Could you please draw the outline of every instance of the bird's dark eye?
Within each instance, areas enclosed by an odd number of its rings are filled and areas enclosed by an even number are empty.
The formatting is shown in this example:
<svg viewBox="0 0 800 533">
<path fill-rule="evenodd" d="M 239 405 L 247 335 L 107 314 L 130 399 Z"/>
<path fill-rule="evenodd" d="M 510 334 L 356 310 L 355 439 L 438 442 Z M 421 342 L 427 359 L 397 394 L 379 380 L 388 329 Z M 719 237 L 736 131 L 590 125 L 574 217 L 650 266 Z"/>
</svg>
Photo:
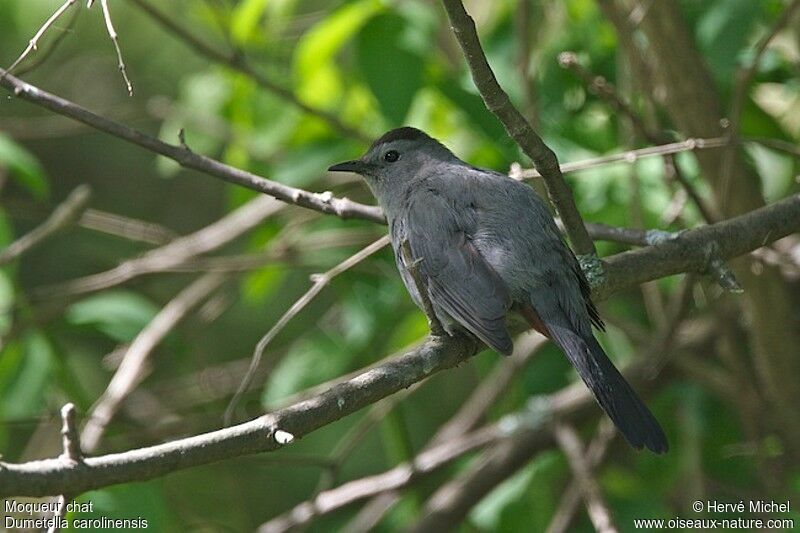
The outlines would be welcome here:
<svg viewBox="0 0 800 533">
<path fill-rule="evenodd" d="M 399 153 L 395 150 L 388 150 L 384 155 L 384 157 L 385 161 L 390 162 L 394 162 L 398 160 L 399 158 Z"/>
</svg>

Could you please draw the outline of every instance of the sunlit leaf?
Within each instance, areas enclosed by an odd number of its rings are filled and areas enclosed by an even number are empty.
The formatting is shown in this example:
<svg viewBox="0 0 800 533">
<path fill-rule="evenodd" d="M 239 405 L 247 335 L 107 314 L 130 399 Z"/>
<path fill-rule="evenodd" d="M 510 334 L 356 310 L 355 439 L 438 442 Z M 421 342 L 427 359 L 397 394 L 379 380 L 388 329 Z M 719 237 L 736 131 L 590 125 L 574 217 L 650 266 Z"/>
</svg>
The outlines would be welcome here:
<svg viewBox="0 0 800 533">
<path fill-rule="evenodd" d="M 345 5 L 326 17 L 305 34 L 298 43 L 295 53 L 293 67 L 298 92 L 305 101 L 320 105 L 333 102 L 341 95 L 341 82 L 338 70 L 333 61 L 334 57 L 345 43 L 351 39 L 366 22 L 383 8 L 381 0 L 359 0 Z"/>
<path fill-rule="evenodd" d="M 244 0 L 235 6 L 231 20 L 231 34 L 235 42 L 243 45 L 249 43 L 252 39 L 258 35 L 259 24 L 270 0 Z"/>
<path fill-rule="evenodd" d="M 12 176 L 18 183 L 22 187 L 37 199 L 45 199 L 49 193 L 49 186 L 45 172 L 43 168 L 36 157 L 9 137 L 0 132 L 0 167 L 4 166 L 9 168 Z"/>
</svg>

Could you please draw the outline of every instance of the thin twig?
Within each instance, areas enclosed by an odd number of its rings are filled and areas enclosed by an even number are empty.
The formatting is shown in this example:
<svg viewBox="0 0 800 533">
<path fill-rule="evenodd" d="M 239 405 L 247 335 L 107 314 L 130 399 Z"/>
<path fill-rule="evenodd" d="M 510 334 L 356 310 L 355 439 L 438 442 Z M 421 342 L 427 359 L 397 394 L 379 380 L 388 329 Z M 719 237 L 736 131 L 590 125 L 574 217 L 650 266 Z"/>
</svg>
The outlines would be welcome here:
<svg viewBox="0 0 800 533">
<path fill-rule="evenodd" d="M 669 137 L 661 132 L 655 131 L 646 125 L 639 115 L 632 108 L 618 93 L 615 87 L 602 76 L 596 75 L 580 64 L 575 53 L 571 52 L 564 52 L 559 55 L 559 64 L 572 72 L 587 85 L 590 89 L 609 103 L 614 110 L 627 117 L 637 134 L 650 143 L 658 145 L 670 142 Z M 675 178 L 685 190 L 696 206 L 706 222 L 711 223 L 720 218 L 699 194 L 683 173 L 672 154 L 664 154 L 666 162 L 673 169 Z"/>
<path fill-rule="evenodd" d="M 560 503 L 547 528 L 545 533 L 567 533 L 578 509 L 581 499 L 581 489 L 577 480 L 573 479 L 563 493 Z M 602 419 L 597 430 L 597 434 L 588 447 L 586 455 L 586 461 L 591 469 L 595 469 L 600 465 L 607 453 L 610 444 L 616 435 L 616 431 L 609 419 Z"/>
<path fill-rule="evenodd" d="M 82 442 L 85 450 L 91 452 L 96 450 L 107 427 L 125 399 L 143 379 L 146 374 L 146 369 L 154 349 L 178 324 L 188 313 L 202 302 L 226 280 L 225 276 L 211 272 L 201 277 L 184 289 L 164 307 L 136 337 L 126 352 L 117 370 L 103 393 L 90 413 L 82 432 Z"/>
<path fill-rule="evenodd" d="M 434 373 L 461 364 L 476 352 L 477 346 L 463 335 L 444 338 L 430 338 L 423 346 L 408 354 L 382 363 L 367 371 L 329 388 L 315 396 L 245 423 L 213 432 L 120 453 L 87 459 L 78 465 L 65 465 L 55 458 L 19 464 L 0 462 L 0 497 L 12 494 L 36 496 L 62 493 L 67 489 L 80 492 L 120 483 L 150 479 L 178 470 L 246 454 L 276 450 L 282 446 L 274 438 L 278 428 L 298 438 L 428 377 Z M 768 244 L 800 229 L 800 193 L 784 200 L 723 222 L 684 232 L 678 238 L 650 247 L 617 255 L 608 259 L 605 282 L 597 290 L 598 301 L 617 291 L 632 287 L 641 282 L 681 272 L 703 270 L 706 259 L 702 251 L 705 244 L 712 241 L 717 242 L 720 257 L 727 259 Z M 547 438 L 540 430 L 526 436 L 515 446 L 496 450 L 503 468 L 514 468 Z M 580 382 L 578 388 L 565 391 L 565 395 L 550 400 L 553 410 L 591 406 L 591 397 Z M 498 477 L 493 475 L 474 495 L 480 496 Z"/>
<path fill-rule="evenodd" d="M 224 425 L 228 426 L 232 420 L 234 412 L 243 394 L 247 391 L 254 376 L 258 369 L 264 353 L 268 345 L 305 306 L 314 299 L 317 295 L 331 280 L 389 244 L 390 240 L 387 235 L 379 239 L 324 273 L 311 276 L 313 285 L 286 311 L 276 323 L 259 341 L 252 356 L 250 365 L 238 388 L 229 403 L 223 417 Z"/>
<path fill-rule="evenodd" d="M 15 70 L 16 75 L 21 76 L 31 72 L 46 62 L 58 48 L 65 38 L 72 30 L 81 12 L 79 8 L 72 12 L 71 17 L 64 28 L 57 34 L 45 50 L 36 56 L 34 60 L 29 64 Z"/>
<path fill-rule="evenodd" d="M 118 67 L 125 83 L 127 91 L 129 96 L 133 96 L 133 87 L 127 73 L 127 69 L 123 59 L 123 57 L 119 43 L 118 36 L 113 24 L 108 4 L 108 0 L 100 0 L 102 10 L 107 32 L 114 46 L 116 52 L 118 63 Z M 86 7 L 91 7 L 91 2 L 90 4 Z"/>
<path fill-rule="evenodd" d="M 439 320 L 436 314 L 427 288 L 427 284 L 423 279 L 419 269 L 420 262 L 425 261 L 424 257 L 414 259 L 408 240 L 404 240 L 400 246 L 401 258 L 405 267 L 413 279 L 424 312 L 427 317 L 432 336 L 444 336 L 446 333 Z"/>
<path fill-rule="evenodd" d="M 453 416 L 445 424 L 440 427 L 425 447 L 423 452 L 450 441 L 458 440 L 476 427 L 489 410 L 508 389 L 510 382 L 519 375 L 520 371 L 545 344 L 545 336 L 535 335 L 525 335 L 515 341 L 515 350 L 511 357 L 505 358 L 498 363 L 494 371 L 482 381 L 476 389 Z M 347 531 L 372 531 L 381 519 L 400 500 L 400 493 L 396 491 L 387 491 L 375 496 L 362 509 L 347 527 Z"/>
<path fill-rule="evenodd" d="M 0 265 L 6 264 L 19 257 L 45 240 L 73 225 L 82 215 L 91 197 L 91 188 L 87 185 L 82 185 L 74 189 L 63 202 L 56 207 L 48 218 L 40 225 L 30 232 L 22 236 L 0 252 Z"/>
<path fill-rule="evenodd" d="M 76 412 L 74 404 L 68 403 L 61 408 L 62 428 L 61 430 L 63 451 L 61 457 L 62 460 L 73 463 L 77 463 L 83 460 L 83 455 L 76 420 Z M 66 515 L 68 511 L 68 505 L 75 495 L 60 494 L 57 500 L 57 507 L 53 517 L 47 530 L 48 533 L 56 533 L 62 529 L 66 524 Z"/>
<path fill-rule="evenodd" d="M 690 151 L 718 148 L 724 147 L 728 141 L 722 137 L 715 138 L 692 138 L 677 142 L 643 148 L 570 163 L 566 163 L 561 166 L 562 175 L 616 163 L 634 163 L 642 158 L 667 155 Z M 508 174 L 515 179 L 528 179 L 542 177 L 536 169 L 527 169 L 515 168 Z"/>
<path fill-rule="evenodd" d="M 559 446 L 566 456 L 572 472 L 577 482 L 584 499 L 588 514 L 596 531 L 600 533 L 614 533 L 618 531 L 613 522 L 610 510 L 604 500 L 599 486 L 592 473 L 592 468 L 584 453 L 583 446 L 574 428 L 564 423 L 558 422 L 554 428 L 554 434 Z"/>
<path fill-rule="evenodd" d="M 168 270 L 177 267 L 190 259 L 214 250 L 232 241 L 260 224 L 267 218 L 276 214 L 286 205 L 267 196 L 259 196 L 250 201 L 211 224 L 191 234 L 175 239 L 163 246 L 149 251 L 140 257 L 127 260 L 112 269 L 52 286 L 45 287 L 35 290 L 39 297 L 51 299 L 56 297 L 73 296 L 106 289 L 146 274 Z"/>
<path fill-rule="evenodd" d="M 461 0 L 442 0 L 454 33 L 462 49 L 476 86 L 487 107 L 503 124 L 509 134 L 531 160 L 543 176 L 550 196 L 565 224 L 570 239 L 578 254 L 584 256 L 596 256 L 594 245 L 588 234 L 575 204 L 570 188 L 564 180 L 555 154 L 546 144 L 514 106 L 497 81 L 486 58 L 480 43 L 474 21 L 465 10 Z"/>
<path fill-rule="evenodd" d="M 17 59 L 9 66 L 7 70 L 0 72 L 0 81 L 13 71 L 32 51 L 37 50 L 39 41 L 51 26 L 55 23 L 57 19 L 61 17 L 77 0 L 66 0 L 44 23 L 30 40 L 27 46 Z"/>
</svg>

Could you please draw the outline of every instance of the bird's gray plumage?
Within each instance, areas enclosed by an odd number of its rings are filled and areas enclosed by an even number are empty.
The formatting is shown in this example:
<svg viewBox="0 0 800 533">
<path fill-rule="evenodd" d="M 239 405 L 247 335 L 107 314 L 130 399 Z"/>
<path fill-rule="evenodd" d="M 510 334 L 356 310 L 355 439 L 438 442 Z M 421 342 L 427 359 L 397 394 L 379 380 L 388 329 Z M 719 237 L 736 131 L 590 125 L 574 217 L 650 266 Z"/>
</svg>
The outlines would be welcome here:
<svg viewBox="0 0 800 533">
<path fill-rule="evenodd" d="M 602 328 L 602 323 L 590 298 L 588 285 L 572 252 L 563 241 L 545 204 L 531 187 L 496 172 L 475 168 L 463 162 L 437 141 L 415 128 L 398 128 L 379 138 L 361 159 L 335 165 L 330 170 L 361 173 L 386 213 L 399 271 L 415 303 L 422 305 L 416 285 L 402 260 L 401 245 L 407 239 L 413 259 L 420 260 L 419 268 L 437 318 L 449 332 L 462 327 L 502 354 L 511 354 L 513 345 L 505 323 L 510 310 L 520 311 L 535 327 L 550 337 L 565 353 L 608 414 L 635 448 L 645 446 L 658 452 L 667 450 L 666 438 L 654 418 L 611 363 L 591 333 L 592 324 Z"/>
</svg>

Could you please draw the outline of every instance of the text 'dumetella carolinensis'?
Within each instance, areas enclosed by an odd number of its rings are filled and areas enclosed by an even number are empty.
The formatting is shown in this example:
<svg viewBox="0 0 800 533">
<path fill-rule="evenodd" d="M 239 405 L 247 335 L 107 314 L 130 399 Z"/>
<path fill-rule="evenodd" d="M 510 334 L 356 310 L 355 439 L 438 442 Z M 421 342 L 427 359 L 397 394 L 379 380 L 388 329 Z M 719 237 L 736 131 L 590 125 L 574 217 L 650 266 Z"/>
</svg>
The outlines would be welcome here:
<svg viewBox="0 0 800 533">
<path fill-rule="evenodd" d="M 403 260 L 402 243 L 407 240 L 413 260 L 420 260 L 418 269 L 437 318 L 450 334 L 462 327 L 495 350 L 508 356 L 514 347 L 505 323 L 510 310 L 521 314 L 528 323 L 560 347 L 602 407 L 631 445 L 661 453 L 669 448 L 661 426 L 606 355 L 592 333 L 592 324 L 603 330 L 603 324 L 590 297 L 590 288 L 574 255 L 565 244 L 543 201 L 530 187 L 497 172 L 476 168 L 462 161 L 440 143 L 416 128 L 405 127 L 389 131 L 373 143 L 363 158 L 334 165 L 328 170 L 353 172 L 362 175 L 385 212 L 400 275 L 417 306 L 423 307 L 417 287 Z"/>
</svg>

